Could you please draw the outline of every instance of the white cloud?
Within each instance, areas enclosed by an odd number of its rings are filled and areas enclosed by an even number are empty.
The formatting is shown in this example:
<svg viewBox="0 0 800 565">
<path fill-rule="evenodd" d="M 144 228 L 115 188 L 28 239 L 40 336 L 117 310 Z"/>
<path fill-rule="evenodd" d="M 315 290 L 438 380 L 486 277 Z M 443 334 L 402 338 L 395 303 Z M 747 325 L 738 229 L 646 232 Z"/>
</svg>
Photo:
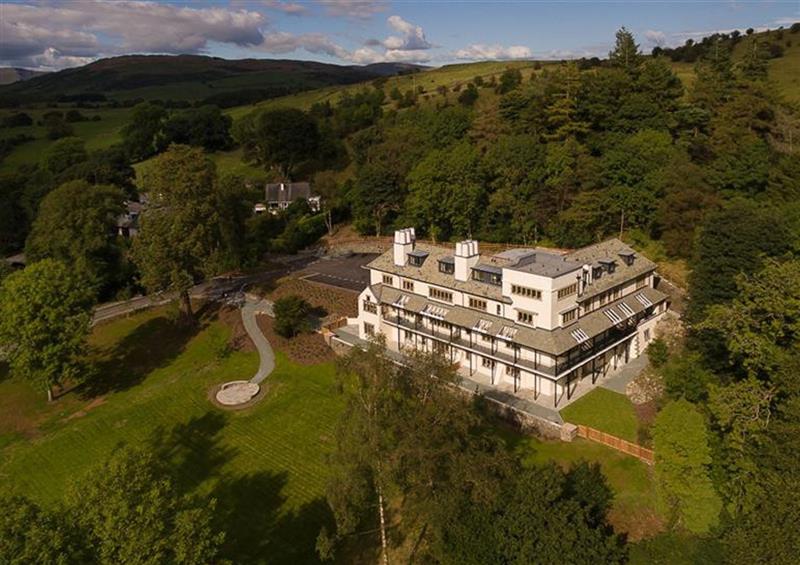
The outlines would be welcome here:
<svg viewBox="0 0 800 565">
<path fill-rule="evenodd" d="M 51 47 L 46 49 L 42 54 L 32 56 L 32 60 L 37 68 L 51 70 L 59 70 L 67 68 L 85 65 L 95 60 L 95 57 L 84 57 L 64 55 L 56 48 Z"/>
<path fill-rule="evenodd" d="M 498 44 L 491 45 L 477 44 L 473 44 L 465 48 L 456 51 L 454 55 L 457 59 L 470 60 L 494 60 L 519 59 L 532 58 L 532 51 L 527 47 L 518 45 L 505 47 Z"/>
<path fill-rule="evenodd" d="M 326 14 L 330 16 L 364 20 L 369 19 L 376 14 L 385 11 L 388 7 L 387 1 L 382 0 L 318 0 L 325 8 Z"/>
<path fill-rule="evenodd" d="M 428 62 L 432 59 L 431 54 L 426 50 L 410 50 L 406 49 L 402 50 L 393 50 L 389 49 L 384 53 L 383 60 L 389 62 L 423 63 Z"/>
<path fill-rule="evenodd" d="M 396 50 L 420 50 L 429 49 L 434 46 L 427 40 L 422 27 L 411 23 L 396 15 L 392 15 L 387 19 L 387 23 L 397 32 L 403 36 L 390 36 L 382 42 L 387 49 Z"/>
<path fill-rule="evenodd" d="M 266 34 L 264 41 L 259 47 L 264 51 L 275 54 L 283 54 L 302 49 L 308 52 L 316 54 L 325 54 L 330 56 L 348 60 L 352 57 L 351 53 L 342 47 L 336 44 L 329 38 L 323 34 L 315 33 L 311 33 L 296 35 L 286 32 L 276 32 Z"/>
<path fill-rule="evenodd" d="M 285 54 L 298 50 L 302 50 L 316 54 L 324 54 L 350 63 L 362 65 L 380 62 L 426 62 L 430 60 L 430 54 L 425 50 L 388 49 L 381 52 L 366 46 L 351 51 L 337 44 L 324 34 L 314 33 L 300 34 L 296 35 L 288 32 L 275 32 L 266 34 L 264 41 L 259 47 L 263 51 L 274 54 Z"/>
<path fill-rule="evenodd" d="M 355 50 L 351 55 L 350 60 L 359 64 L 379 62 L 408 62 L 417 63 L 430 61 L 432 57 L 428 50 L 435 48 L 435 45 L 428 41 L 422 27 L 408 21 L 397 15 L 387 17 L 387 23 L 391 29 L 395 31 L 397 35 L 390 35 L 385 40 L 371 39 L 367 40 L 362 48 Z M 382 52 L 374 48 L 384 48 Z"/>
<path fill-rule="evenodd" d="M 384 61 L 384 54 L 376 51 L 367 47 L 363 47 L 358 49 L 357 49 L 350 54 L 349 61 L 355 64 L 362 65 L 370 64 Z"/>
<path fill-rule="evenodd" d="M 786 17 L 777 18 L 773 21 L 773 25 L 784 26 L 788 27 L 796 23 L 800 23 L 800 13 L 799 15 Z"/>
<path fill-rule="evenodd" d="M 309 11 L 307 7 L 302 4 L 277 0 L 261 0 L 261 4 L 268 8 L 290 15 L 298 16 L 307 14 Z"/>
<path fill-rule="evenodd" d="M 650 45 L 658 46 L 662 46 L 665 44 L 667 37 L 665 32 L 656 30 L 647 30 L 645 33 L 645 38 Z"/>
<path fill-rule="evenodd" d="M 60 60 L 65 63 L 83 61 L 98 57 L 123 53 L 202 53 L 211 41 L 246 46 L 260 44 L 263 39 L 261 28 L 267 21 L 261 13 L 242 9 L 236 10 L 217 7 L 185 7 L 140 0 L 121 0 L 113 2 L 101 2 L 97 0 L 85 0 L 81 2 L 57 4 L 3 4 L 0 22 L 0 63 L 22 66 L 37 66 L 40 61 Z"/>
<path fill-rule="evenodd" d="M 597 57 L 602 58 L 607 56 L 607 55 L 611 46 L 599 48 L 594 47 L 588 48 L 580 48 L 575 50 L 561 49 L 557 49 L 551 50 L 538 57 L 544 60 L 553 60 L 558 61 Z"/>
</svg>

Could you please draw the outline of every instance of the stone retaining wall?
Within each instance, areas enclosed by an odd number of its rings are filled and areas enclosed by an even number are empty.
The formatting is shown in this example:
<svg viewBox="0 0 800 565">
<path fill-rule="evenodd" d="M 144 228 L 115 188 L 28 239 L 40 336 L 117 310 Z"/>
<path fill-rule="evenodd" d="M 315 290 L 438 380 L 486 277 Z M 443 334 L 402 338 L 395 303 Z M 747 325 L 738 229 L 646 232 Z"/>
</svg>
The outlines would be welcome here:
<svg viewBox="0 0 800 565">
<path fill-rule="evenodd" d="M 483 396 L 483 399 L 488 407 L 498 416 L 518 429 L 523 432 L 530 433 L 542 438 L 556 440 L 566 439 L 562 437 L 562 425 L 526 412 L 523 412 L 511 406 L 490 398 Z M 473 391 L 468 394 L 475 394 Z"/>
</svg>

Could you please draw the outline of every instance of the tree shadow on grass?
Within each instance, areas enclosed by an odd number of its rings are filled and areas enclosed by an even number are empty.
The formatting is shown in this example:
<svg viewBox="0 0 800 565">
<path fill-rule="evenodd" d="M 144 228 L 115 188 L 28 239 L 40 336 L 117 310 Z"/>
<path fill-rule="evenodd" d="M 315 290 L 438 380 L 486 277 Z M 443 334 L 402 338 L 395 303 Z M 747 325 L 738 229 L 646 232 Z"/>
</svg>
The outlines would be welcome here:
<svg viewBox="0 0 800 565">
<path fill-rule="evenodd" d="M 126 390 L 138 384 L 151 372 L 167 365 L 181 354 L 190 340 L 207 326 L 216 313 L 216 305 L 204 305 L 198 312 L 194 322 L 188 323 L 164 315 L 151 319 L 140 325 L 111 347 L 100 351 L 101 358 L 95 364 L 89 376 L 80 386 L 76 392 L 85 400 L 113 392 Z"/>
<path fill-rule="evenodd" d="M 170 428 L 158 428 L 147 441 L 159 460 L 169 465 L 181 494 L 192 495 L 209 479 L 215 485 L 207 498 L 216 498 L 215 526 L 226 535 L 222 556 L 236 563 L 296 564 L 318 562 L 315 547 L 318 533 L 323 525 L 333 530 L 333 517 L 324 499 L 319 498 L 294 510 L 284 509 L 287 500 L 284 491 L 290 476 L 286 471 L 257 471 L 245 474 L 224 471 L 225 466 L 239 454 L 238 450 L 224 444 L 222 433 L 231 415 L 212 410 Z"/>
<path fill-rule="evenodd" d="M 316 551 L 316 538 L 322 526 L 327 525 L 331 530 L 333 518 L 328 506 L 321 497 L 295 510 L 283 509 L 286 501 L 283 491 L 288 480 L 288 474 L 284 471 L 279 472 L 263 471 L 236 477 L 227 477 L 220 481 L 219 486 L 213 495 L 217 500 L 217 510 L 221 528 L 226 534 L 222 555 L 236 563 L 298 564 L 318 562 Z"/>
<path fill-rule="evenodd" d="M 201 416 L 191 418 L 188 422 L 175 425 L 170 429 L 158 428 L 152 434 L 149 441 L 150 447 L 161 461 L 168 463 L 173 472 L 180 490 L 185 493 L 190 493 L 208 478 L 219 475 L 223 466 L 237 455 L 238 451 L 232 447 L 222 444 L 221 433 L 227 423 L 227 416 L 217 411 L 209 411 Z"/>
</svg>

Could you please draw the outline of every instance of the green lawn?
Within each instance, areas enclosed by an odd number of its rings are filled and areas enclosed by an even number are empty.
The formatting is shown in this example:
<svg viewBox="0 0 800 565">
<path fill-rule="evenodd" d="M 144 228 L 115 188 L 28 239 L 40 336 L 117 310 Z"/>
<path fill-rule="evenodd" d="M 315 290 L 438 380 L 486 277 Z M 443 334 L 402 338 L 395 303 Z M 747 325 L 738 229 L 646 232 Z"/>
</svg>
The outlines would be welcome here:
<svg viewBox="0 0 800 565">
<path fill-rule="evenodd" d="M 206 397 L 214 383 L 250 376 L 257 368 L 257 354 L 237 352 L 220 362 L 211 354 L 209 326 L 192 335 L 176 329 L 162 311 L 153 311 L 102 326 L 94 334 L 100 376 L 83 396 L 72 392 L 53 406 L 47 406 L 42 397 L 14 379 L 0 379 L 1 408 L 19 405 L 21 414 L 0 417 L 0 481 L 47 505 L 58 501 L 73 478 L 87 472 L 121 444 L 151 444 L 173 462 L 186 491 L 216 496 L 228 536 L 225 554 L 236 562 L 253 562 L 256 555 L 268 555 L 271 563 L 307 562 L 313 559 L 315 539 L 321 525 L 330 519 L 323 497 L 326 478 L 325 455 L 331 447 L 333 429 L 342 404 L 332 392 L 333 368 L 329 363 L 311 367 L 294 365 L 278 353 L 276 371 L 268 378 L 268 396 L 255 406 L 239 413 L 214 409 Z"/>
<path fill-rule="evenodd" d="M 574 424 L 582 424 L 621 438 L 636 443 L 639 424 L 633 405 L 626 395 L 603 388 L 598 387 L 560 411 L 565 422 L 570 422 Z"/>
<path fill-rule="evenodd" d="M 220 362 L 212 353 L 213 333 L 220 331 L 227 335 L 228 327 L 212 318 L 199 331 L 184 331 L 172 323 L 164 310 L 155 310 L 97 327 L 92 342 L 98 369 L 96 377 L 81 391 L 72 392 L 48 406 L 42 393 L 0 371 L 0 482 L 49 506 L 61 499 L 70 483 L 104 460 L 120 444 L 151 445 L 174 465 L 182 487 L 189 492 L 217 497 L 223 526 L 229 534 L 225 554 L 235 562 L 256 562 L 266 556 L 269 563 L 304 563 L 314 560 L 315 539 L 321 525 L 332 519 L 323 498 L 327 474 L 326 455 L 332 447 L 333 431 L 343 404 L 333 389 L 333 365 L 298 366 L 278 352 L 276 370 L 268 379 L 267 396 L 255 406 L 239 413 L 215 409 L 206 398 L 213 384 L 251 375 L 257 367 L 257 354 L 236 352 Z M 662 527 L 656 511 L 650 470 L 644 463 L 595 443 L 579 440 L 573 443 L 544 442 L 499 427 L 510 446 L 529 464 L 553 461 L 564 466 L 583 459 L 600 463 L 616 496 L 611 515 L 612 523 L 634 540 L 652 535 Z"/>
<path fill-rule="evenodd" d="M 603 388 L 598 387 L 560 411 L 562 418 L 567 422 L 589 426 L 635 443 L 637 439 L 638 422 L 633 405 L 626 396 Z"/>
</svg>

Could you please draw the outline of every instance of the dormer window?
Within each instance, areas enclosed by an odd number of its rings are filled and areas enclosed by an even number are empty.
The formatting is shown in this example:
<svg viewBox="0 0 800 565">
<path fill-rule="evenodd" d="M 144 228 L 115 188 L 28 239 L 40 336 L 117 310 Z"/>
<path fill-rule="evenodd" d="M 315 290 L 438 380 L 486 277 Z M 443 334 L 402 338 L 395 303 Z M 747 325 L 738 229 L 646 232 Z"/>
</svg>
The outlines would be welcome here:
<svg viewBox="0 0 800 565">
<path fill-rule="evenodd" d="M 423 251 L 414 250 L 408 254 L 408 264 L 412 266 L 421 267 L 428 255 L 428 253 Z"/>
<path fill-rule="evenodd" d="M 471 278 L 474 280 L 498 286 L 502 285 L 502 269 L 493 266 L 485 265 L 478 265 L 472 269 Z"/>
<path fill-rule="evenodd" d="M 453 274 L 455 270 L 455 265 L 453 257 L 447 257 L 438 261 L 438 268 L 440 272 L 447 274 Z"/>
<path fill-rule="evenodd" d="M 631 266 L 634 262 L 635 258 L 635 253 L 631 251 L 624 251 L 619 253 L 620 257 L 627 266 Z"/>
<path fill-rule="evenodd" d="M 611 259 L 601 259 L 599 262 L 601 270 L 608 272 L 610 274 L 615 271 L 616 264 L 615 260 Z"/>
</svg>

